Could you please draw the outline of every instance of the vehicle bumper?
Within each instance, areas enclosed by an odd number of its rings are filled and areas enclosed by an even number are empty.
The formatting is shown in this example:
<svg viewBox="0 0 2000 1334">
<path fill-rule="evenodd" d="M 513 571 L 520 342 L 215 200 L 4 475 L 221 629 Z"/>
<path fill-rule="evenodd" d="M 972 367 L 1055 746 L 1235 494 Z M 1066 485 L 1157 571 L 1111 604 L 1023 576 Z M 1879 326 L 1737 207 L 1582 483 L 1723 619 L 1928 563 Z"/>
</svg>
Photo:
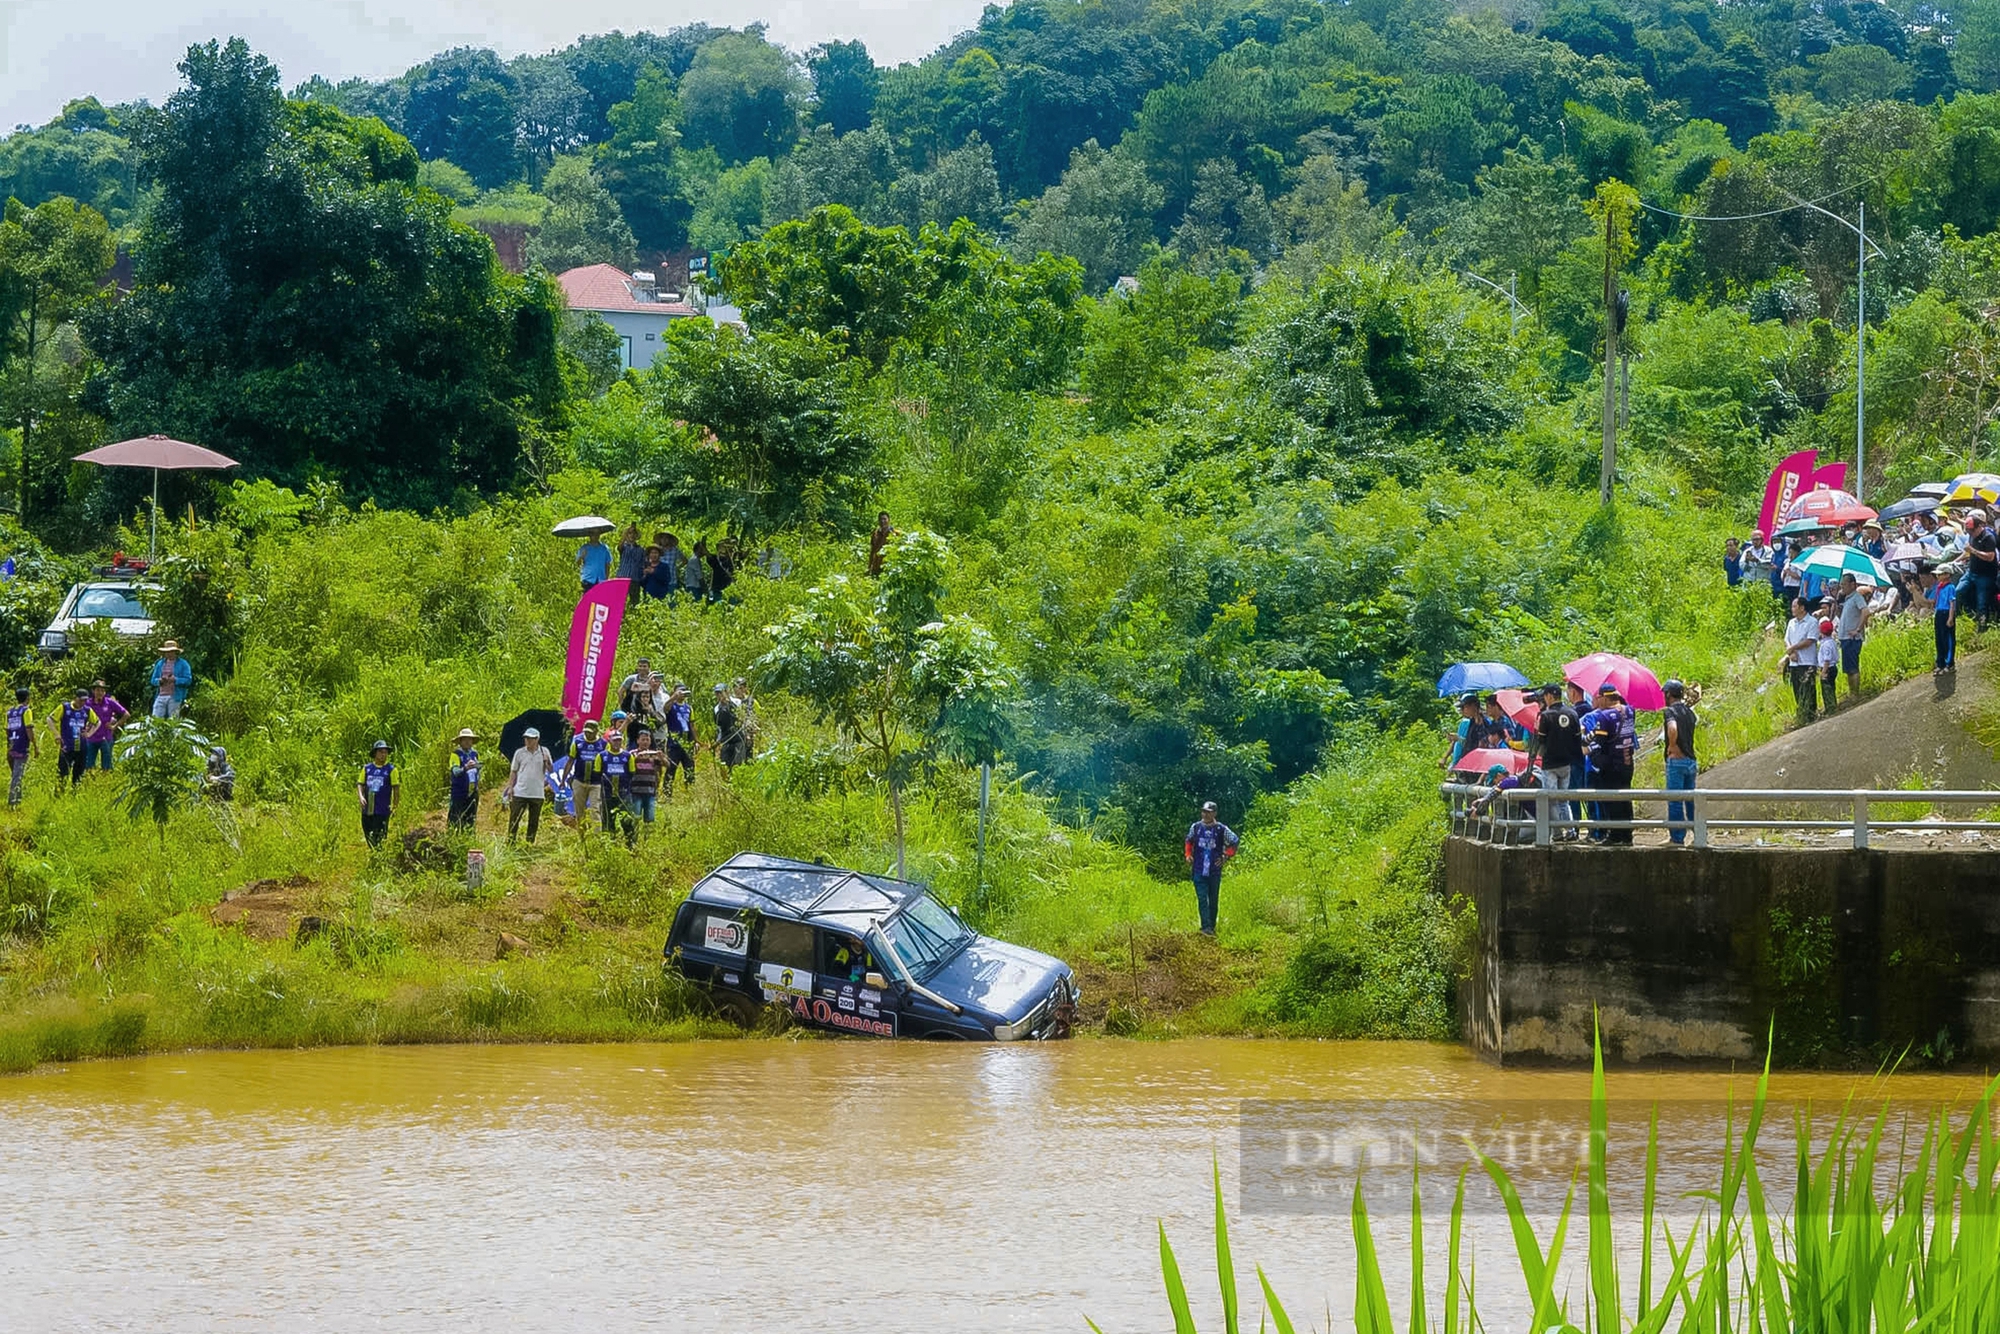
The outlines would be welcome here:
<svg viewBox="0 0 2000 1334">
<path fill-rule="evenodd" d="M 1069 1037 L 1073 1031 L 1080 991 L 1072 977 L 1060 977 L 1047 995 L 1021 1020 L 994 1028 L 993 1036 L 997 1041 L 1050 1040 Z"/>
</svg>

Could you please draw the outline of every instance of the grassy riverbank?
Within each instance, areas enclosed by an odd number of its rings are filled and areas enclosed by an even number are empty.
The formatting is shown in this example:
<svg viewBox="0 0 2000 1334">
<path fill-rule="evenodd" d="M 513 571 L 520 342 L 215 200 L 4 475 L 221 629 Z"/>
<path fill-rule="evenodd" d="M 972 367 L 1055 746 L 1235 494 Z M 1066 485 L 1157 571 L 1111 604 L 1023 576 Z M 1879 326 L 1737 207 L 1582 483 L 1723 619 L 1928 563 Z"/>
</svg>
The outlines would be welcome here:
<svg viewBox="0 0 2000 1334">
<path fill-rule="evenodd" d="M 32 764 L 23 808 L 0 814 L 0 1069 L 75 1056 L 195 1046 L 671 1037 L 718 1030 L 658 962 L 673 911 L 698 875 L 745 847 L 883 871 L 893 864 L 893 825 L 884 793 L 852 767 L 826 768 L 831 731 L 784 693 L 762 695 L 767 754 L 726 783 L 709 762 L 637 849 L 554 826 L 535 849 L 507 846 L 492 797 L 473 841 L 440 837 L 449 737 L 468 724 L 490 739 L 508 717 L 556 698 L 573 594 L 572 547 L 544 536 L 559 515 L 621 508 L 605 478 L 571 471 L 548 494 L 432 519 L 255 488 L 238 493 L 216 526 L 169 533 L 168 617 L 200 673 L 190 715 L 235 757 L 239 801 L 176 812 L 159 836 L 114 805 L 116 775 L 56 797 L 50 746 Z M 1020 757 L 1000 767 L 983 876 L 975 864 L 976 776 L 942 763 L 909 792 L 909 869 L 988 932 L 1060 955 L 1083 974 L 1088 1027 L 1114 1034 L 1261 1033 L 1335 1037 L 1448 1038 L 1471 922 L 1437 887 L 1439 730 L 1417 706 L 1433 662 L 1408 656 L 1370 700 L 1348 700 L 1312 767 L 1284 785 L 1230 799 L 1246 848 L 1224 881 L 1221 942 L 1198 941 L 1174 832 L 1165 846 L 1115 786 L 1084 802 L 1088 764 L 1117 765 L 1125 734 L 1061 731 L 1109 698 L 1162 748 L 1195 744 L 1148 691 L 1194 692 L 1171 706 L 1206 726 L 1279 697 L 1288 678 L 1242 664 L 1283 644 L 1264 637 L 1254 573 L 1183 657 L 1156 596 L 1169 596 L 1190 544 L 1128 553 L 1132 580 L 1070 568 L 1076 552 L 1100 548 L 1120 519 L 1063 509 L 1054 548 L 999 531 L 953 544 L 948 606 L 984 615 L 1010 659 L 1046 674 L 1023 692 Z M 1721 515 L 1635 505 L 1605 528 L 1590 496 L 1502 488 L 1511 540 L 1503 546 L 1455 493 L 1389 494 L 1300 523 L 1298 561 L 1379 561 L 1378 599 L 1401 595 L 1473 656 L 1506 657 L 1539 677 L 1590 648 L 1616 646 L 1708 686 L 1709 761 L 1774 736 L 1789 716 L 1763 591 L 1722 589 L 1719 564 L 1686 565 L 1691 548 L 1719 546 Z M 788 578 L 744 577 L 730 606 L 642 604 L 627 621 L 619 670 L 642 652 L 697 691 L 748 670 L 814 582 L 859 568 L 859 547 L 820 537 L 787 545 Z M 70 659 L 16 668 L 44 713 L 68 686 L 102 675 L 130 700 L 150 655 L 85 638 Z M 387 847 L 371 855 L 360 839 L 353 789 L 364 748 L 377 735 L 392 740 L 404 791 Z M 1060 627 L 1093 643 L 1103 695 L 1077 700 L 1080 678 L 1047 674 L 1048 636 Z M 1867 660 L 1871 686 L 1921 667 L 1928 635 L 1915 626 L 1879 634 Z M 38 625 L 33 589 L 65 587 L 70 571 L 54 562 L 14 583 L 2 628 Z M 1200 752 L 1174 768 L 1141 750 L 1154 789 L 1209 783 Z M 464 887 L 468 847 L 487 851 L 484 887 Z M 1648 594 L 1654 570 L 1675 570 L 1676 592 Z"/>
</svg>

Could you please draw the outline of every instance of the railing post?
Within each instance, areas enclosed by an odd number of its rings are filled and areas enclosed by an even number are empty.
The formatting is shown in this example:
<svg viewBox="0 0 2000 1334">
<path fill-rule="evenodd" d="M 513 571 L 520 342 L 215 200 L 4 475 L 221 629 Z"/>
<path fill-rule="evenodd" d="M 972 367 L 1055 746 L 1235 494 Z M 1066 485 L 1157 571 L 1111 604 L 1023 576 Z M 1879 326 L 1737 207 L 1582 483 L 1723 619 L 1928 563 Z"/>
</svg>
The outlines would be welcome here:
<svg viewBox="0 0 2000 1334">
<path fill-rule="evenodd" d="M 1856 850 L 1869 848 L 1869 801 L 1865 792 L 1857 791 L 1854 795 L 1853 830 L 1852 845 Z"/>
<path fill-rule="evenodd" d="M 1708 829 L 1705 808 L 1706 803 L 1698 788 L 1687 793 L 1692 814 L 1693 830 L 1692 840 L 1694 848 L 1708 848 Z"/>
<path fill-rule="evenodd" d="M 1545 848 L 1551 845 L 1550 813 L 1553 802 L 1549 794 L 1552 789 L 1541 788 L 1542 796 L 1535 802 L 1535 817 L 1534 838 L 1535 846 Z"/>
</svg>

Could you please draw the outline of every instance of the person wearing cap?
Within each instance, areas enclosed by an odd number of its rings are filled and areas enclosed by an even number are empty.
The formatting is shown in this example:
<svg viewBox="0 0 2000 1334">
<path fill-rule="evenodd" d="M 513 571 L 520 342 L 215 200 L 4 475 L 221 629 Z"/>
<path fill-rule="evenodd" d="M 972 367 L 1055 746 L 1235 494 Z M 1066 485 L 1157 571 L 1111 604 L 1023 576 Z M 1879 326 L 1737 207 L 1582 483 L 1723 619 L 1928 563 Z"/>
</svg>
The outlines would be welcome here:
<svg viewBox="0 0 2000 1334">
<path fill-rule="evenodd" d="M 172 719 L 179 717 L 192 681 L 192 668 L 180 655 L 180 645 L 170 638 L 159 647 L 161 656 L 152 667 L 148 681 L 154 693 L 150 714 L 156 718 Z"/>
<path fill-rule="evenodd" d="M 667 758 L 663 786 L 670 800 L 677 770 L 684 774 L 686 786 L 692 788 L 695 778 L 695 755 L 698 748 L 698 740 L 693 723 L 693 713 L 687 685 L 678 681 L 673 688 L 665 713 L 664 728 L 666 735 L 665 749 Z"/>
<path fill-rule="evenodd" d="M 226 804 L 232 802 L 236 776 L 225 747 L 218 745 L 211 748 L 202 781 L 202 794 L 212 800 Z"/>
<path fill-rule="evenodd" d="M 1847 689 L 1850 699 L 1858 699 L 1860 657 L 1867 626 L 1872 617 L 1869 597 L 1860 591 L 1857 579 L 1852 573 L 1842 574 L 1839 587 L 1837 619 L 1841 670 L 1847 679 Z"/>
<path fill-rule="evenodd" d="M 597 719 L 586 719 L 580 732 L 571 742 L 569 760 L 575 814 L 580 821 L 591 809 L 593 802 L 601 802 L 602 794 L 599 785 L 598 761 L 605 749 L 605 741 Z M 621 734 L 626 715 L 622 710 L 614 710 L 610 717 L 611 731 Z"/>
<path fill-rule="evenodd" d="M 597 771 L 602 827 L 606 834 L 622 832 L 629 846 L 635 839 L 634 820 L 626 801 L 632 772 L 633 756 L 622 729 L 614 728 L 610 733 L 603 749 L 597 757 Z"/>
<path fill-rule="evenodd" d="M 1607 682 L 1600 684 L 1595 693 L 1595 708 L 1581 719 L 1580 726 L 1587 739 L 1592 788 L 1603 791 L 1625 791 L 1631 787 L 1636 748 L 1635 712 L 1623 702 L 1620 692 Z M 1594 818 L 1609 821 L 1632 821 L 1634 804 L 1628 801 L 1598 801 Z M 1592 839 L 1609 845 L 1631 845 L 1634 831 L 1627 828 L 1595 831 Z"/>
<path fill-rule="evenodd" d="M 1869 520 L 1861 526 L 1859 548 L 1879 560 L 1885 557 L 1887 548 L 1880 522 Z"/>
<path fill-rule="evenodd" d="M 36 731 L 32 708 L 30 704 L 31 694 L 27 687 L 16 687 L 15 703 L 8 711 L 6 719 L 8 755 L 10 769 L 9 806 L 16 809 L 21 803 L 24 773 L 34 746 Z"/>
<path fill-rule="evenodd" d="M 378 848 L 386 835 L 398 790 L 396 767 L 389 759 L 390 747 L 386 740 L 378 739 L 371 748 L 369 761 L 364 764 L 357 787 L 363 835 L 370 848 Z"/>
<path fill-rule="evenodd" d="M 1457 725 L 1453 744 L 1448 754 L 1441 762 L 1441 768 L 1451 772 L 1465 755 L 1477 748 L 1483 727 L 1478 694 L 1466 693 L 1459 698 L 1458 705 L 1460 717 Z"/>
<path fill-rule="evenodd" d="M 1817 624 L 1819 636 L 1816 647 L 1816 664 L 1821 696 L 1821 713 L 1831 715 L 1835 710 L 1838 684 L 1840 644 L 1837 635 L 1837 622 L 1824 614 Z"/>
<path fill-rule="evenodd" d="M 477 735 L 471 728 L 462 728 L 456 739 L 448 768 L 450 795 L 446 827 L 470 830 L 476 826 L 480 786 L 480 759 L 476 746 Z"/>
<path fill-rule="evenodd" d="M 1952 580 L 1927 574 L 1925 578 L 1933 580 L 1926 590 L 1926 599 L 1932 611 L 1934 635 L 1934 677 L 1955 673 L 1956 625 L 1956 606 L 1957 584 Z"/>
<path fill-rule="evenodd" d="M 108 693 L 106 683 L 101 679 L 93 682 L 90 692 L 90 706 L 98 716 L 99 723 L 85 738 L 82 764 L 86 770 L 94 766 L 108 772 L 113 768 L 113 743 L 118 726 L 129 716 L 129 710 Z"/>
<path fill-rule="evenodd" d="M 536 841 L 541 810 L 546 797 L 546 782 L 552 766 L 552 753 L 541 745 L 539 729 L 530 727 L 522 735 L 522 743 L 512 754 L 508 782 L 509 810 L 509 843 L 515 842 L 524 814 L 527 821 L 527 841 L 532 845 Z"/>
<path fill-rule="evenodd" d="M 58 717 L 58 793 L 66 779 L 72 787 L 80 784 L 84 768 L 87 736 L 99 726 L 99 717 L 90 706 L 89 691 L 80 688 L 73 692 L 72 700 L 61 707 Z"/>
<path fill-rule="evenodd" d="M 1677 679 L 1670 679 L 1662 685 L 1666 704 L 1662 716 L 1665 763 L 1665 785 L 1668 790 L 1693 790 L 1699 771 L 1694 741 L 1699 719 L 1686 699 L 1686 686 Z M 1669 839 L 1676 847 L 1684 843 L 1693 810 L 1693 802 L 1668 802 Z"/>
<path fill-rule="evenodd" d="M 1220 881 L 1224 863 L 1236 854 L 1239 842 L 1238 835 L 1219 821 L 1216 802 L 1207 800 L 1202 806 L 1199 819 L 1191 826 L 1184 844 L 1184 859 L 1189 864 L 1196 894 L 1201 934 L 1212 938 L 1216 935 Z"/>
<path fill-rule="evenodd" d="M 636 727 L 650 708 L 653 674 L 649 657 L 642 656 L 636 661 L 634 670 L 621 681 L 618 693 L 617 710 L 624 715 L 626 738 L 628 746 L 636 734 Z"/>
<path fill-rule="evenodd" d="M 1563 700 L 1561 687 L 1551 683 L 1541 688 L 1542 708 L 1537 722 L 1538 758 L 1543 774 L 1543 786 L 1560 791 L 1581 786 L 1584 745 L 1578 712 Z M 1578 836 L 1574 803 L 1566 799 L 1552 802 L 1551 811 L 1555 838 L 1560 841 L 1574 841 Z"/>
</svg>

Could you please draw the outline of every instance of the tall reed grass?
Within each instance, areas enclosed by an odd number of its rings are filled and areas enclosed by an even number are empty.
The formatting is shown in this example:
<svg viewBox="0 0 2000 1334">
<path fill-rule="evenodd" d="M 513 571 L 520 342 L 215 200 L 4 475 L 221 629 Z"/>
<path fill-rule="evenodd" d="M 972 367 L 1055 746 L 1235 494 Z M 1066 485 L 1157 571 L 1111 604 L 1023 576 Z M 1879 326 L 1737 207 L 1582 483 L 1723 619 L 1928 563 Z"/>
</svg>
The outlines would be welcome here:
<svg viewBox="0 0 2000 1334">
<path fill-rule="evenodd" d="M 1614 1243 L 1607 1152 L 1607 1098 L 1600 1045 L 1593 1066 L 1587 1160 L 1583 1166 L 1585 1249 L 1580 1306 L 1556 1290 L 1576 1205 L 1576 1175 L 1544 1246 L 1506 1169 L 1482 1153 L 1480 1162 L 1505 1206 L 1528 1318 L 1525 1325 L 1483 1317 L 1465 1247 L 1467 1170 L 1460 1173 L 1449 1219 L 1445 1274 L 1435 1295 L 1425 1285 L 1421 1196 L 1412 1190 L 1410 1300 L 1402 1319 L 1391 1308 L 1371 1220 L 1358 1185 L 1351 1210 L 1356 1275 L 1352 1329 L 1358 1334 L 1462 1334 L 1501 1329 L 1594 1334 L 1992 1334 L 2000 1324 L 2000 1142 L 1994 1123 L 1996 1079 L 1961 1117 L 1946 1105 L 1921 1121 L 1913 1148 L 1907 1125 L 1891 1140 L 1891 1108 L 1886 1104 L 1871 1118 L 1844 1104 L 1819 1144 L 1809 1112 L 1797 1113 L 1791 1155 L 1794 1195 L 1782 1206 L 1769 1197 L 1755 1155 L 1766 1121 L 1770 1070 L 1762 1072 L 1740 1129 L 1732 1114 L 1723 1138 L 1716 1184 L 1689 1199 L 1700 1208 L 1695 1224 L 1678 1239 L 1659 1214 L 1657 1111 L 1647 1134 L 1635 1291 L 1621 1291 L 1621 1257 Z M 1239 1334 L 1242 1318 L 1218 1163 L 1214 1173 L 1216 1253 L 1225 1332 Z M 1177 1334 L 1194 1334 L 1197 1327 L 1175 1253 L 1162 1224 L 1158 1235 L 1165 1293 Z M 1291 1334 L 1296 1324 L 1260 1267 L 1265 1326 Z"/>
</svg>

